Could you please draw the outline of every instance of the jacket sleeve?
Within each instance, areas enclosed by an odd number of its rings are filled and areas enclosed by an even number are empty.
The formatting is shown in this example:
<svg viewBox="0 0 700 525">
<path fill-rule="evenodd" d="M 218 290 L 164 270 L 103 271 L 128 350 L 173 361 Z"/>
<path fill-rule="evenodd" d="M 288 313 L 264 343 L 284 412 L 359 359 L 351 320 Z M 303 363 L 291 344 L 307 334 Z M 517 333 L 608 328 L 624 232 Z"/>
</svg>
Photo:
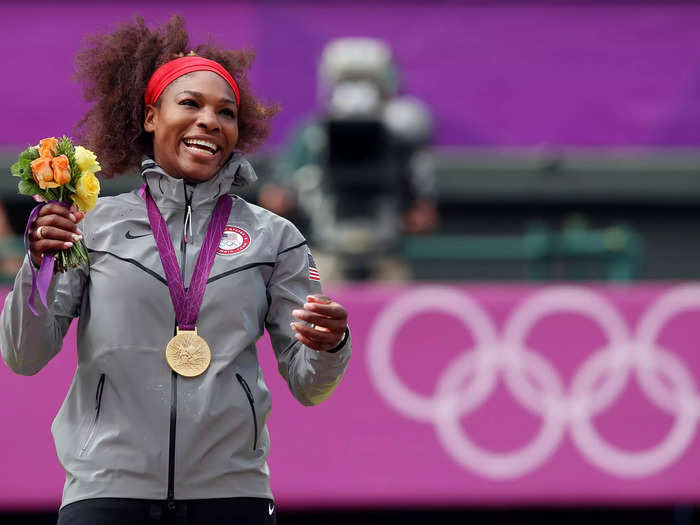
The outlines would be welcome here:
<svg viewBox="0 0 700 525">
<path fill-rule="evenodd" d="M 33 314 L 27 304 L 32 285 L 31 260 L 27 256 L 16 277 L 13 289 L 6 298 L 0 319 L 0 347 L 3 359 L 7 366 L 17 374 L 30 375 L 37 373 L 61 349 L 63 340 L 73 318 L 79 314 L 85 285 L 87 281 L 87 268 L 78 268 L 54 275 L 47 296 L 48 308 L 44 307 L 36 292 L 35 303 L 38 317 Z"/>
<path fill-rule="evenodd" d="M 298 320 L 292 316 L 292 310 L 302 308 L 307 295 L 321 293 L 320 283 L 309 278 L 310 251 L 297 231 L 295 236 L 290 238 L 289 244 L 279 254 L 267 288 L 269 307 L 266 319 L 266 324 L 278 362 L 278 369 L 287 382 L 294 397 L 303 405 L 315 405 L 328 398 L 342 378 L 351 354 L 351 341 L 349 335 L 345 340 L 345 344 L 334 353 L 317 351 L 307 347 L 295 338 L 290 323 Z"/>
</svg>

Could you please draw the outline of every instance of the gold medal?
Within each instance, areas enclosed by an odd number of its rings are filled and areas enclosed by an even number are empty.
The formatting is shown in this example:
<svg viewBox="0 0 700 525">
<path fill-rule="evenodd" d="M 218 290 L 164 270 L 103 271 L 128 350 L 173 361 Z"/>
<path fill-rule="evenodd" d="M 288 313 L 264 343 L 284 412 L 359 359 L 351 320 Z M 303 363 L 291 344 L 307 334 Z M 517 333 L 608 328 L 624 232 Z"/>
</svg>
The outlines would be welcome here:
<svg viewBox="0 0 700 525">
<path fill-rule="evenodd" d="M 209 366 L 211 359 L 211 352 L 209 347 L 205 340 L 198 335 L 196 328 L 193 330 L 181 330 L 177 327 L 177 333 L 168 343 L 166 349 L 166 360 L 173 371 L 180 375 L 187 377 L 194 377 L 203 373 Z"/>
</svg>

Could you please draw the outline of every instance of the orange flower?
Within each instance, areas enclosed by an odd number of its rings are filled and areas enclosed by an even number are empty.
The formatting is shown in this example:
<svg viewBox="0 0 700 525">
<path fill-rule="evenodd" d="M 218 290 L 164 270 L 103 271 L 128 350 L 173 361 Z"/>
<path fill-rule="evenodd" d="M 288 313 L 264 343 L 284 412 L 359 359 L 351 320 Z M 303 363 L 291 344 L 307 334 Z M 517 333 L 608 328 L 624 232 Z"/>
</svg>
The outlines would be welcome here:
<svg viewBox="0 0 700 525">
<path fill-rule="evenodd" d="M 34 179 L 42 189 L 53 188 L 60 186 L 54 182 L 54 173 L 51 164 L 51 158 L 45 157 L 39 157 L 31 162 L 31 166 Z"/>
<path fill-rule="evenodd" d="M 55 148 L 58 143 L 58 141 L 55 137 L 51 137 L 40 140 L 39 147 L 39 151 L 40 157 L 46 157 L 50 158 L 53 157 L 53 152 Z"/>
<path fill-rule="evenodd" d="M 64 155 L 59 155 L 61 156 L 54 157 L 51 162 L 53 170 L 53 180 L 60 186 L 70 182 L 71 178 L 69 162 L 68 158 Z"/>
</svg>

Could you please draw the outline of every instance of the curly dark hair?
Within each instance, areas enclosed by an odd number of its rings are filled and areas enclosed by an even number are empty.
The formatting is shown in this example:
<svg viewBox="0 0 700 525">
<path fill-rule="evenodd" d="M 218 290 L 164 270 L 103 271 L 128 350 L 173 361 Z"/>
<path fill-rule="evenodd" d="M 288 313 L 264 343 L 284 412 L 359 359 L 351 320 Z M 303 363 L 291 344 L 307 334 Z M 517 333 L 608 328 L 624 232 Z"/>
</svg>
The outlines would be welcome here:
<svg viewBox="0 0 700 525">
<path fill-rule="evenodd" d="M 189 37 L 182 17 L 175 15 L 162 26 L 153 30 L 147 27 L 142 16 L 138 16 L 131 22 L 121 23 L 114 32 L 90 36 L 84 49 L 77 55 L 75 80 L 83 84 L 83 97 L 94 104 L 78 123 L 76 132 L 84 144 L 98 154 L 103 176 L 108 178 L 138 168 L 142 155 L 152 155 L 152 135 L 143 129 L 145 107 L 143 98 L 147 83 L 155 70 L 178 55 L 193 51 L 198 55 L 218 62 L 233 76 L 239 86 L 241 105 L 238 114 L 239 137 L 236 150 L 242 152 L 250 152 L 263 143 L 269 132 L 269 121 L 279 110 L 278 105 L 261 103 L 253 93 L 245 75 L 255 55 L 251 50 L 221 50 L 210 44 L 189 48 Z"/>
</svg>

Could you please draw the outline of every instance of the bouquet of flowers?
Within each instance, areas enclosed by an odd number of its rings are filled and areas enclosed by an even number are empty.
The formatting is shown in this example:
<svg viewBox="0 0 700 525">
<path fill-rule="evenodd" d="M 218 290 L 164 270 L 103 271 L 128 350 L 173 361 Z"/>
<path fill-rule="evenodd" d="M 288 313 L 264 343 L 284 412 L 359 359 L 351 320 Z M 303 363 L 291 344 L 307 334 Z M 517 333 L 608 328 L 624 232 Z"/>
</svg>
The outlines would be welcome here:
<svg viewBox="0 0 700 525">
<path fill-rule="evenodd" d="M 60 140 L 53 137 L 42 139 L 38 146 L 32 146 L 20 153 L 18 160 L 11 168 L 12 175 L 20 178 L 18 186 L 20 194 L 32 196 L 37 200 L 45 202 L 56 202 L 67 207 L 74 205 L 81 211 L 89 211 L 95 206 L 100 189 L 100 185 L 95 173 L 101 169 L 94 153 L 81 146 L 75 146 L 70 138 L 63 136 Z M 63 272 L 68 269 L 88 262 L 87 248 L 82 240 L 68 249 L 59 251 L 56 255 L 55 272 Z M 32 223 L 37 215 L 40 206 L 33 211 L 29 222 Z"/>
</svg>

